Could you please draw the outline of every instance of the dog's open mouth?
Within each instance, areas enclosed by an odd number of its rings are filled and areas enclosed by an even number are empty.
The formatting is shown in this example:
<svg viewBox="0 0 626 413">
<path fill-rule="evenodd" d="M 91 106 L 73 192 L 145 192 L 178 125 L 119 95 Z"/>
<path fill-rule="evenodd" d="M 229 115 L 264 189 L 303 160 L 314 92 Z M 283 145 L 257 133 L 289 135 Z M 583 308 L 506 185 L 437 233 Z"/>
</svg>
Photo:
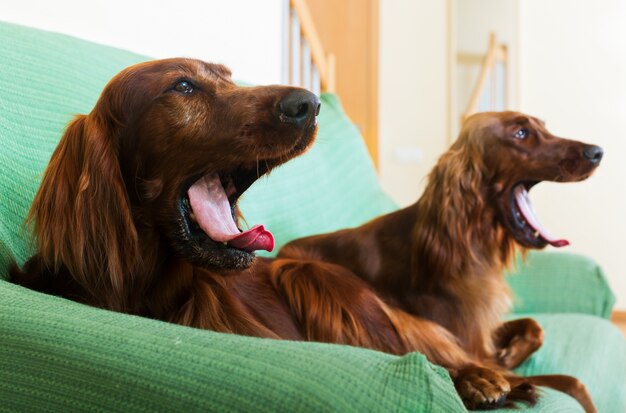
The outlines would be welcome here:
<svg viewBox="0 0 626 413">
<path fill-rule="evenodd" d="M 169 234 L 173 247 L 180 256 L 201 267 L 223 271 L 249 268 L 255 260 L 255 251 L 261 250 L 272 251 L 274 247 L 274 236 L 261 225 L 256 225 L 247 230 L 242 230 L 237 226 L 238 215 L 237 202 L 241 195 L 258 179 L 277 166 L 303 153 L 314 140 L 316 127 L 313 123 L 310 128 L 305 128 L 288 150 L 277 146 L 269 156 L 260 157 L 255 161 L 249 161 L 228 169 L 199 172 L 182 183 L 176 203 L 178 215 Z"/>
<path fill-rule="evenodd" d="M 256 225 L 244 232 L 239 229 L 236 222 L 236 203 L 238 199 L 261 175 L 265 173 L 267 168 L 255 165 L 243 166 L 232 171 L 219 173 L 215 172 L 209 173 L 201 177 L 191 184 L 187 191 L 187 199 L 189 203 L 189 210 L 188 215 L 191 225 L 195 225 L 209 238 L 216 244 L 249 252 L 260 250 L 272 251 L 274 247 L 274 239 L 272 234 L 261 225 Z"/>
<path fill-rule="evenodd" d="M 514 186 L 511 192 L 510 201 L 510 205 L 512 214 L 518 234 L 518 240 L 525 244 L 537 247 L 542 247 L 548 244 L 557 247 L 563 247 L 569 245 L 569 240 L 555 238 L 540 222 L 530 202 L 528 191 L 538 182 L 523 182 Z M 524 239 L 519 239 L 520 235 Z"/>
</svg>

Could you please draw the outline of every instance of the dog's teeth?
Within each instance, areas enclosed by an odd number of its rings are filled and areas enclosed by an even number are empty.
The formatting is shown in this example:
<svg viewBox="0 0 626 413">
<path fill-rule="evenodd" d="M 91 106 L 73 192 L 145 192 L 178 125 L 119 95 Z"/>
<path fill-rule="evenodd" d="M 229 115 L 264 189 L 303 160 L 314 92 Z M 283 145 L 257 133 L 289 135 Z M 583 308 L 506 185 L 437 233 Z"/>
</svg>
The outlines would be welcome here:
<svg viewBox="0 0 626 413">
<path fill-rule="evenodd" d="M 535 231 L 534 234 L 535 238 L 539 238 L 539 234 L 540 235 L 538 231 Z"/>
</svg>

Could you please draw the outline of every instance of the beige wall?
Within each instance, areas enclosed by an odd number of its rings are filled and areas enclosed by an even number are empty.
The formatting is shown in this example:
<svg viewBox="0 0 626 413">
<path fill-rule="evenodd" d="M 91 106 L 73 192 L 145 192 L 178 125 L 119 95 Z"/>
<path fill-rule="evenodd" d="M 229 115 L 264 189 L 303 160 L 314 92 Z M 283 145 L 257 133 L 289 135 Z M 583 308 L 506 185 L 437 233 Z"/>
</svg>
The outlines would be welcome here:
<svg viewBox="0 0 626 413">
<path fill-rule="evenodd" d="M 380 5 L 380 81 L 379 132 L 380 176 L 383 187 L 399 204 L 405 205 L 416 201 L 422 189 L 425 176 L 447 145 L 448 105 L 447 87 L 448 81 L 448 2 L 427 0 L 381 0 Z"/>
<path fill-rule="evenodd" d="M 564 250 L 582 253 L 594 258 L 602 265 L 618 298 L 618 309 L 626 310 L 626 176 L 626 55 L 626 3 L 622 0 L 580 1 L 562 0 L 522 0 L 521 5 L 521 33 L 520 108 L 545 119 L 550 130 L 559 135 L 583 140 L 603 146 L 606 154 L 601 166 L 595 175 L 585 182 L 572 184 L 542 184 L 532 191 L 531 196 L 535 207 L 544 224 L 556 235 L 569 239 L 572 245 Z"/>
</svg>

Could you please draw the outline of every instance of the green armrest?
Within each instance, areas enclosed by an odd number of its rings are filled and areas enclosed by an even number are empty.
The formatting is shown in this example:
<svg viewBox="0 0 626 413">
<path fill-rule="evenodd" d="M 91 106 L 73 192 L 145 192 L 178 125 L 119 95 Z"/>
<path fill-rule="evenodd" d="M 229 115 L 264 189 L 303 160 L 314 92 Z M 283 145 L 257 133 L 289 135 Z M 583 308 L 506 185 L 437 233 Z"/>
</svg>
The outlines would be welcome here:
<svg viewBox="0 0 626 413">
<path fill-rule="evenodd" d="M 280 341 L 216 333 L 93 308 L 55 297 L 34 292 L 0 280 L 0 411 L 23 412 L 39 411 L 178 412 L 369 412 L 465 412 L 446 371 L 428 363 L 423 355 L 415 353 L 400 357 L 358 348 L 327 344 Z"/>
<path fill-rule="evenodd" d="M 626 409 L 626 341 L 622 333 L 609 321 L 591 315 L 568 313 L 559 314 L 520 314 L 515 317 L 529 316 L 537 320 L 544 330 L 544 342 L 540 349 L 515 370 L 520 375 L 566 374 L 576 377 L 584 383 L 595 402 L 598 412 L 605 413 L 624 413 Z M 583 412 L 582 408 L 574 404 L 569 410 L 570 403 L 574 400 L 560 393 L 541 401 L 555 405 L 544 412 Z"/>
<path fill-rule="evenodd" d="M 507 281 L 515 293 L 514 312 L 519 313 L 580 313 L 594 315 L 609 319 L 615 299 L 602 270 L 594 260 L 583 256 L 569 253 L 551 252 L 530 252 L 525 262 L 520 259 L 517 264 L 517 269 L 507 276 Z"/>
</svg>

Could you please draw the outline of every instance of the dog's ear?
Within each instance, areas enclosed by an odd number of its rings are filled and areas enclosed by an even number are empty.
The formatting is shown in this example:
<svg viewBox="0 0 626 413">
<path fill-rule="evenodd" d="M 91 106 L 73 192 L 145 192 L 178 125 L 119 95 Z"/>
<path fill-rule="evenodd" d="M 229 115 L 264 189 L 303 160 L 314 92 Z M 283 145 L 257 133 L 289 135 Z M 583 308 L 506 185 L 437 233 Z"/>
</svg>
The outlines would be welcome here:
<svg viewBox="0 0 626 413">
<path fill-rule="evenodd" d="M 79 116 L 70 123 L 52 156 L 30 210 L 28 221 L 32 223 L 39 253 L 47 266 L 56 270 L 66 267 L 78 283 L 93 296 L 94 301 L 104 307 L 116 310 L 124 310 L 128 304 L 124 293 L 126 284 L 130 281 L 139 259 L 138 240 L 118 159 L 117 137 L 93 114 Z"/>
<path fill-rule="evenodd" d="M 475 244 L 482 234 L 486 201 L 484 192 L 485 184 L 485 169 L 481 149 L 465 136 L 462 134 L 452 147 L 441 157 L 429 175 L 427 187 L 420 201 L 425 209 L 424 213 L 419 213 L 413 237 L 416 243 L 414 260 L 421 262 L 421 266 L 443 274 L 461 274 L 468 270 L 462 266 L 469 261 L 466 256 L 473 254 Z M 474 230 L 468 232 L 469 227 Z"/>
</svg>

